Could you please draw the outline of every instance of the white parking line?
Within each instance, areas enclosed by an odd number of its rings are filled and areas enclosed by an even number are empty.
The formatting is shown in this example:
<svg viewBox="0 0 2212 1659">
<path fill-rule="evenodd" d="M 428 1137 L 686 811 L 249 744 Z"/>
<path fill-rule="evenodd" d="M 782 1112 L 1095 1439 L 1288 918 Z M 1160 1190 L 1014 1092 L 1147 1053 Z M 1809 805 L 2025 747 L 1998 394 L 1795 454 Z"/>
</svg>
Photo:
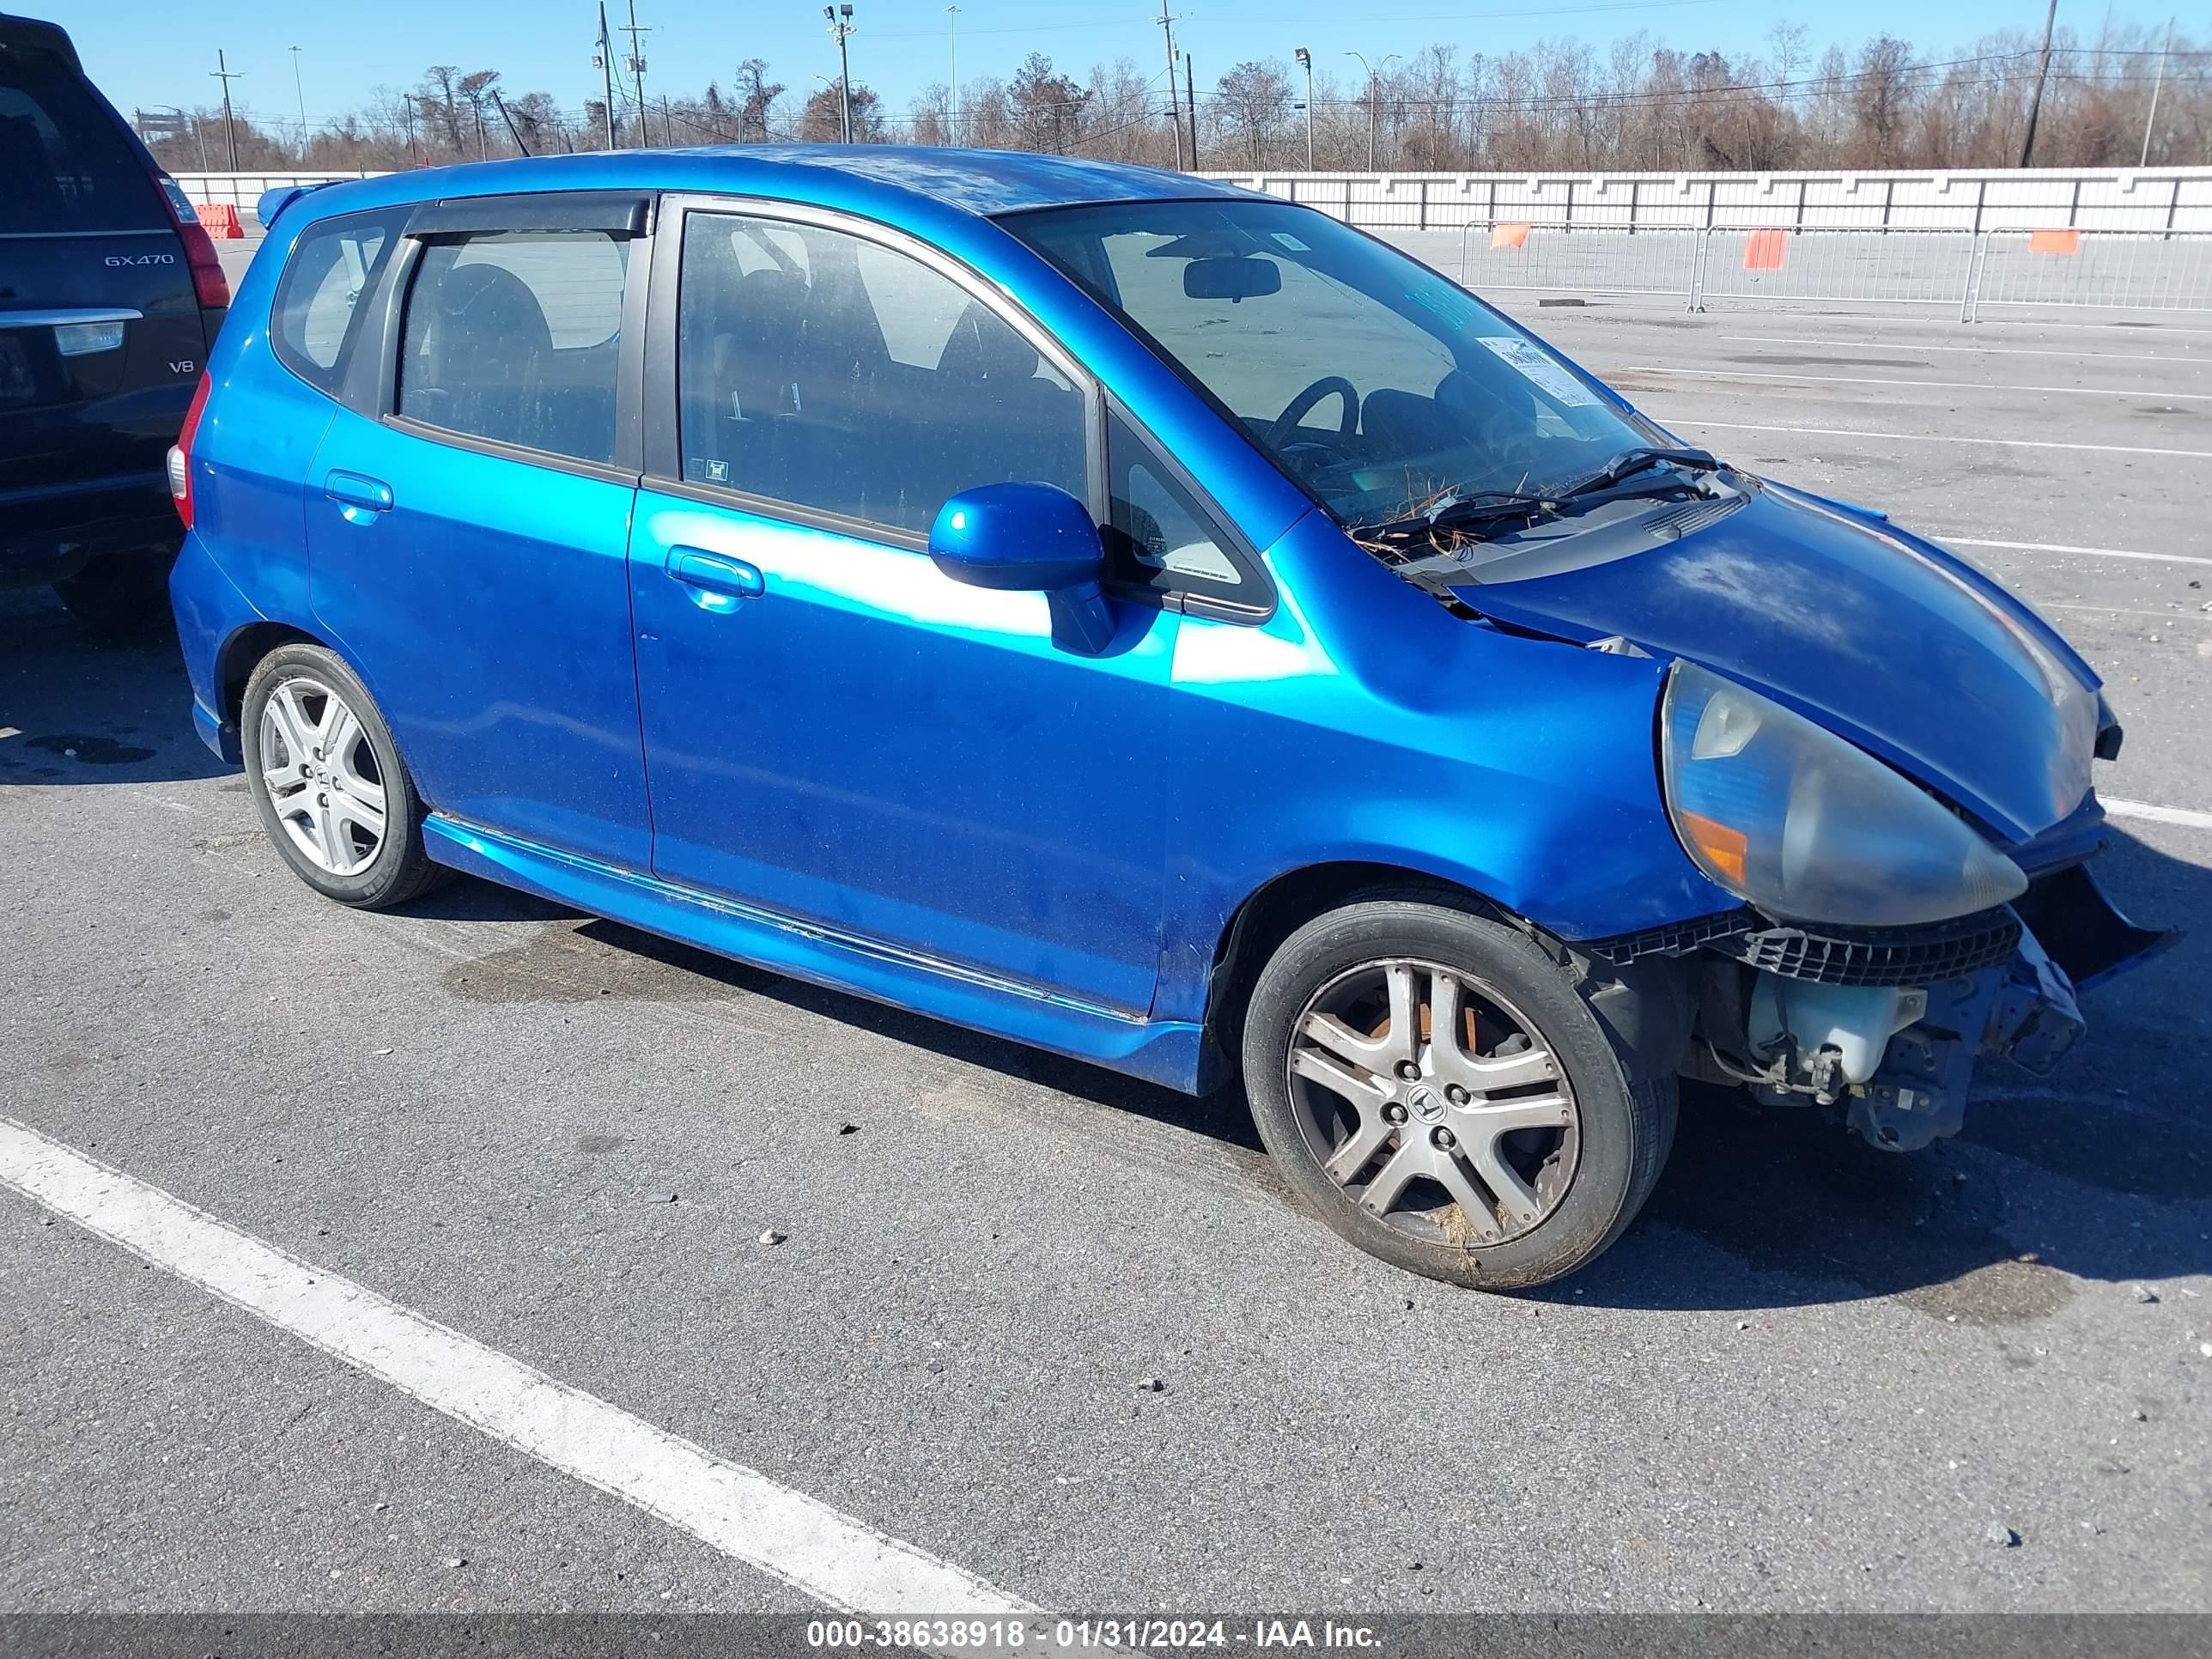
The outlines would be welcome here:
<svg viewBox="0 0 2212 1659">
<path fill-rule="evenodd" d="M 2212 829 L 2212 812 L 2172 807 L 2130 800 L 2106 798 L 2101 803 L 2109 816 Z"/>
<path fill-rule="evenodd" d="M 505 1444 L 629 1504 L 836 1608 L 859 1612 L 1028 1613 L 1038 1609 L 972 1575 L 751 1469 L 726 1462 L 608 1403 L 240 1231 L 173 1196 L 15 1121 L 0 1117 L 0 1182 L 63 1217 Z"/>
<path fill-rule="evenodd" d="M 1929 538 L 1950 545 L 2087 556 L 2146 562 L 2174 562 L 2199 566 L 2212 566 L 2212 557 L 2119 550 L 2069 544 L 2057 544 L 1969 538 L 1936 533 Z"/>
<path fill-rule="evenodd" d="M 1985 345 L 1813 338 L 1799 337 L 1723 336 L 1718 338 L 1731 343 L 1774 343 L 1866 350 L 1917 351 L 2090 358 L 2101 362 L 2143 362 L 2172 363 L 2178 359 L 2167 354 L 2106 353 L 2092 344 L 2073 349 L 2000 347 Z"/>
<path fill-rule="evenodd" d="M 2212 401 L 2212 392 L 2194 394 L 2154 390 L 1995 385 L 1984 382 L 1949 382 L 1889 377 L 1831 376 L 1794 373 L 1632 364 L 1610 371 L 1614 374 L 1643 373 L 1710 379 L 1745 379 L 1814 384 L 1844 384 L 1996 392 L 2033 392 L 2067 396 L 2102 396 L 2188 401 Z"/>
<path fill-rule="evenodd" d="M 1667 424 L 1712 429 L 1877 439 L 1904 444 L 1937 442 L 2212 459 L 2212 451 L 2049 441 L 1899 433 L 1865 429 L 1716 421 L 1669 417 Z"/>
<path fill-rule="evenodd" d="M 2157 611 L 2116 606 L 2037 600 L 2034 606 L 2039 610 L 2055 610 L 2112 617 L 2124 616 L 2148 619 L 2164 623 L 2199 623 L 2212 626 L 2212 613 L 2181 611 Z"/>
</svg>

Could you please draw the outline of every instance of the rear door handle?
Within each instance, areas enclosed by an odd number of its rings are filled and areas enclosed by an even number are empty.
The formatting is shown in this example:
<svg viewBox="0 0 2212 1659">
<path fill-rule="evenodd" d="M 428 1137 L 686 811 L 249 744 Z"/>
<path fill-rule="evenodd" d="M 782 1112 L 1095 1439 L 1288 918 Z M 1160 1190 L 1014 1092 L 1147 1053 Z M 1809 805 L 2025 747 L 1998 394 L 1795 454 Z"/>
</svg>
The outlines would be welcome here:
<svg viewBox="0 0 2212 1659">
<path fill-rule="evenodd" d="M 765 590 L 764 578 L 758 568 L 746 562 L 684 546 L 672 548 L 665 565 L 670 574 L 679 582 L 709 593 L 732 599 L 747 599 L 763 596 Z"/>
<path fill-rule="evenodd" d="M 378 479 L 349 471 L 333 470 L 325 477 L 325 496 L 348 508 L 378 514 L 389 511 L 395 503 L 392 486 Z M 346 516 L 354 517 L 350 510 Z"/>
</svg>

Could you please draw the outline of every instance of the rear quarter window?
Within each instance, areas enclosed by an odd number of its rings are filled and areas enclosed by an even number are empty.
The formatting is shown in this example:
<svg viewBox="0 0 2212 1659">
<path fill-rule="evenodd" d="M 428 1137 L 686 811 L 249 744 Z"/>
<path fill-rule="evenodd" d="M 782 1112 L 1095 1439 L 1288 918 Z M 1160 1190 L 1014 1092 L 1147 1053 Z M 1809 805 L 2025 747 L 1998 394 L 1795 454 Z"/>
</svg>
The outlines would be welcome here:
<svg viewBox="0 0 2212 1659">
<path fill-rule="evenodd" d="M 361 305 L 395 246 L 408 211 L 403 209 L 337 217 L 303 230 L 291 251 L 273 303 L 271 337 L 277 356 L 293 373 L 329 395 L 337 395 L 359 329 Z"/>
<path fill-rule="evenodd" d="M 80 75 L 42 52 L 0 48 L 0 234 L 94 233 L 169 227 L 149 164 L 97 92 Z"/>
</svg>

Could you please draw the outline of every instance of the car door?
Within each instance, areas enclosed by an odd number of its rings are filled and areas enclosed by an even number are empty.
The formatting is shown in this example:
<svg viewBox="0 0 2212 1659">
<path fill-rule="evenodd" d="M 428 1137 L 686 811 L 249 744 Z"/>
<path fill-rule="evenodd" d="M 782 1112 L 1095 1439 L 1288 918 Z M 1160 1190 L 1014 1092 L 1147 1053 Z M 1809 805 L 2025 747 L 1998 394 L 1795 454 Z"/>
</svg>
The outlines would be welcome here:
<svg viewBox="0 0 2212 1659">
<path fill-rule="evenodd" d="M 384 290 L 385 346 L 373 386 L 353 386 L 317 453 L 307 484 L 311 604 L 385 710 L 425 799 L 438 811 L 532 842 L 642 871 L 651 856 L 624 559 L 638 471 L 635 414 L 647 255 L 647 203 L 638 197 L 549 194 L 430 204 L 410 216 Z"/>
<path fill-rule="evenodd" d="M 699 200 L 665 203 L 653 305 L 647 462 L 629 557 L 657 874 L 938 962 L 1132 1013 L 1147 1010 L 1157 978 L 1163 874 L 1165 706 L 1176 615 L 1155 602 L 1120 605 L 1115 639 L 1097 655 L 1057 644 L 1046 594 L 985 591 L 950 580 L 927 556 L 926 533 L 947 495 L 991 482 L 1041 478 L 1099 506 L 1097 392 L 1068 359 L 970 272 L 892 231 L 799 208 Z"/>
</svg>

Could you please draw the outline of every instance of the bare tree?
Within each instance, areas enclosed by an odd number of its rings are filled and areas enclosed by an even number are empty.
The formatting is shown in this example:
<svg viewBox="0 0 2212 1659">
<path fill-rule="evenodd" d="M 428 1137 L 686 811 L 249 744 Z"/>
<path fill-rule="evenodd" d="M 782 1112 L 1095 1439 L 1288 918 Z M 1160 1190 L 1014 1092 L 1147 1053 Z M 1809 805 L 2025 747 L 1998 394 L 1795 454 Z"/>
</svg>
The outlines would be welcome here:
<svg viewBox="0 0 2212 1659">
<path fill-rule="evenodd" d="M 1255 169 L 1265 166 L 1278 134 L 1288 123 L 1292 93 L 1288 77 L 1278 64 L 1251 61 L 1236 65 L 1217 82 L 1217 106 L 1225 136 L 1240 148 L 1246 160 Z"/>
</svg>

